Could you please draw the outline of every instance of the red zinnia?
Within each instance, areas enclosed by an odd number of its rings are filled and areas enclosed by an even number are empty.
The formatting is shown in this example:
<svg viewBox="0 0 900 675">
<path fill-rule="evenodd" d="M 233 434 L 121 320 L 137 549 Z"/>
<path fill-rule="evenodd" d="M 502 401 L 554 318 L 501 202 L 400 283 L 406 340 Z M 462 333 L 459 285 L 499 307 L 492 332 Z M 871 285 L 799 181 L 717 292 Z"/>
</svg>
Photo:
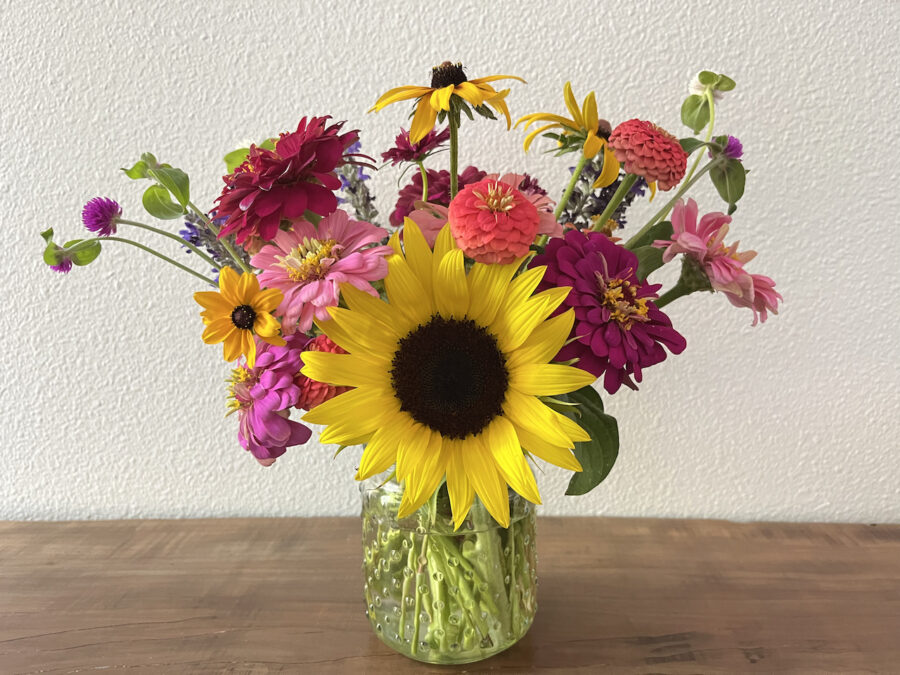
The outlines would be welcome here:
<svg viewBox="0 0 900 675">
<path fill-rule="evenodd" d="M 657 182 L 660 190 L 666 191 L 675 186 L 683 177 L 686 171 L 687 155 L 675 138 L 663 129 L 650 122 L 633 119 L 618 125 L 611 133 L 608 143 L 619 162 L 623 164 L 626 172 L 643 177 L 648 183 Z"/>
<path fill-rule="evenodd" d="M 341 134 L 342 122 L 326 126 L 327 117 L 302 118 L 295 133 L 281 133 L 273 151 L 252 146 L 247 160 L 232 173 L 223 178 L 227 186 L 217 201 L 216 217 L 227 219 L 219 234 L 220 238 L 233 233 L 237 242 L 242 244 L 250 237 L 258 237 L 265 241 L 272 240 L 278 231 L 281 221 L 299 218 L 308 210 L 325 217 L 337 209 L 337 199 L 333 192 L 342 186 L 334 170 L 345 161 L 344 154 L 347 148 L 359 139 L 356 130 Z"/>
</svg>

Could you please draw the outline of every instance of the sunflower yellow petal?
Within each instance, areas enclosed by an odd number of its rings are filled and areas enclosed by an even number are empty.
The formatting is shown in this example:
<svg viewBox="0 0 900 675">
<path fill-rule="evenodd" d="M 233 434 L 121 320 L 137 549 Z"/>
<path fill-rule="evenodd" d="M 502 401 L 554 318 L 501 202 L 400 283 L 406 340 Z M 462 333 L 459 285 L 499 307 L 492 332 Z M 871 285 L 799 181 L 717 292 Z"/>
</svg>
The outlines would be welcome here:
<svg viewBox="0 0 900 675">
<path fill-rule="evenodd" d="M 507 367 L 511 369 L 527 363 L 547 363 L 555 357 L 569 338 L 574 322 L 574 311 L 570 309 L 545 321 L 536 327 L 521 346 L 508 355 Z"/>
<path fill-rule="evenodd" d="M 436 120 L 437 112 L 430 104 L 427 96 L 418 103 L 415 114 L 412 121 L 409 134 L 411 143 L 416 143 L 426 136 L 428 132 L 432 130 Z"/>
<path fill-rule="evenodd" d="M 591 440 L 590 435 L 579 425 L 568 417 L 553 410 L 549 410 L 552 416 L 572 442 L 586 442 Z M 573 447 L 569 443 L 567 447 Z"/>
<path fill-rule="evenodd" d="M 502 308 L 494 324 L 495 331 L 501 348 L 508 353 L 520 347 L 537 327 L 561 304 L 570 291 L 569 287 L 550 289 L 539 294 L 516 306 Z"/>
<path fill-rule="evenodd" d="M 503 527 L 508 527 L 510 518 L 508 493 L 506 485 L 496 467 L 489 450 L 485 446 L 481 437 L 477 436 L 467 441 L 464 462 L 467 477 L 477 494 L 492 517 Z"/>
<path fill-rule="evenodd" d="M 426 294 L 423 286 L 403 256 L 393 255 L 388 258 L 388 274 L 384 281 L 387 294 L 390 303 L 395 310 L 406 319 L 406 326 L 413 326 L 426 322 L 434 314 L 434 307 L 431 296 Z"/>
<path fill-rule="evenodd" d="M 391 89 L 382 95 L 376 102 L 369 112 L 380 110 L 393 103 L 419 97 L 433 90 L 429 87 L 407 85 Z"/>
<path fill-rule="evenodd" d="M 434 434 L 430 445 L 426 452 L 425 461 L 419 463 L 405 482 L 404 494 L 398 512 L 398 517 L 403 518 L 419 509 L 422 505 L 439 487 L 446 470 L 446 459 L 447 455 L 442 438 L 439 434 Z"/>
<path fill-rule="evenodd" d="M 456 249 L 447 253 L 438 264 L 434 281 L 434 294 L 436 309 L 442 316 L 462 319 L 466 314 L 469 308 L 469 293 L 465 269 L 464 255 L 461 250 Z"/>
<path fill-rule="evenodd" d="M 556 446 L 548 442 L 541 436 L 517 426 L 515 430 L 523 448 L 533 455 L 556 466 L 573 471 L 583 471 L 582 466 L 569 448 Z"/>
<path fill-rule="evenodd" d="M 462 454 L 464 450 L 458 442 L 445 440 L 444 443 L 449 445 L 446 474 L 447 487 L 451 505 L 451 510 L 454 523 L 454 529 L 458 530 L 464 521 L 470 510 L 474 499 L 474 490 L 466 474 Z"/>
<path fill-rule="evenodd" d="M 535 397 L 526 395 L 511 389 L 506 392 L 506 398 L 502 407 L 504 413 L 516 426 L 543 438 L 550 444 L 565 447 L 571 447 L 569 438 L 554 415 L 553 411 Z"/>
<path fill-rule="evenodd" d="M 363 480 L 384 471 L 395 463 L 399 444 L 402 436 L 408 430 L 410 418 L 406 416 L 396 416 L 395 423 L 383 426 L 376 430 L 365 447 L 356 476 L 356 480 Z"/>
<path fill-rule="evenodd" d="M 485 434 L 485 445 L 490 451 L 501 475 L 514 491 L 533 503 L 540 504 L 541 500 L 534 476 L 524 456 L 514 425 L 505 417 L 499 416 L 492 421 Z"/>
<path fill-rule="evenodd" d="M 303 415 L 302 420 L 312 424 L 327 425 L 353 423 L 361 435 L 371 431 L 399 410 L 399 402 L 382 388 L 365 386 L 352 389 L 318 405 Z M 323 432 L 322 442 L 334 442 L 325 440 Z"/>
<path fill-rule="evenodd" d="M 620 164 L 605 139 L 601 139 L 603 147 L 603 164 L 600 174 L 593 184 L 592 188 L 600 188 L 609 186 L 617 179 L 620 171 Z"/>
<path fill-rule="evenodd" d="M 400 439 L 397 452 L 396 471 L 398 481 L 403 482 L 413 473 L 413 468 L 428 460 L 426 454 L 430 446 L 433 446 L 432 431 L 422 424 L 415 422 L 408 429 Z"/>
<path fill-rule="evenodd" d="M 574 96 L 570 82 L 566 82 L 564 89 L 564 97 L 566 106 L 572 116 L 573 121 L 576 123 L 579 129 L 584 129 L 585 126 L 581 111 Z"/>
<path fill-rule="evenodd" d="M 510 375 L 509 386 L 524 394 L 539 396 L 550 396 L 572 392 L 591 384 L 596 380 L 595 376 L 579 368 L 558 364 L 526 364 L 510 369 Z"/>
<path fill-rule="evenodd" d="M 521 265 L 521 261 L 517 261 L 505 265 L 474 263 L 467 277 L 469 292 L 469 307 L 468 316 L 478 324 L 484 326 L 490 325 L 495 319 L 497 312 L 507 293 L 507 289 L 515 273 Z"/>
<path fill-rule="evenodd" d="M 389 335 L 396 335 L 394 328 L 394 316 L 397 310 L 389 304 L 383 301 L 380 297 L 374 296 L 356 288 L 350 284 L 341 284 L 341 297 L 352 312 L 362 314 L 382 324 L 388 331 Z"/>
<path fill-rule="evenodd" d="M 389 359 L 396 348 L 397 336 L 381 322 L 366 314 L 334 306 L 328 310 L 332 320 L 316 324 L 328 337 L 348 352 L 364 357 L 368 360 Z M 387 303 L 379 303 L 387 308 Z"/>
<path fill-rule="evenodd" d="M 338 386 L 371 386 L 379 388 L 387 388 L 389 384 L 389 374 L 355 355 L 324 352 L 306 351 L 303 356 L 304 366 L 300 371 L 305 375 L 313 380 Z"/>
<path fill-rule="evenodd" d="M 443 257 L 447 253 L 452 250 L 458 248 L 452 234 L 449 223 L 442 227 L 437 236 L 433 251 L 433 259 L 436 265 Z"/>
<path fill-rule="evenodd" d="M 433 273 L 432 266 L 432 252 L 418 225 L 412 219 L 404 218 L 404 238 L 405 256 L 410 267 L 421 283 L 427 295 L 432 296 L 433 285 L 432 280 Z"/>
</svg>

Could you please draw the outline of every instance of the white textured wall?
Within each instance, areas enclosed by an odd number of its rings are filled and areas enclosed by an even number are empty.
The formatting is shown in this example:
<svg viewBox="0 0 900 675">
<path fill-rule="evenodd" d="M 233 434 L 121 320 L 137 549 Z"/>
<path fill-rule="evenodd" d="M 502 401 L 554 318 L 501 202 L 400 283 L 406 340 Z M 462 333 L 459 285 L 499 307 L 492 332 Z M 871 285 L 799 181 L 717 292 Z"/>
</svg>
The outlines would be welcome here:
<svg viewBox="0 0 900 675">
<path fill-rule="evenodd" d="M 720 107 L 718 130 L 740 136 L 751 175 L 731 232 L 760 253 L 750 269 L 773 276 L 785 298 L 783 314 L 753 329 L 749 310 L 735 310 L 722 296 L 694 296 L 671 305 L 671 317 L 689 342 L 685 353 L 647 371 L 643 389 L 606 398 L 608 410 L 619 418 L 623 448 L 610 480 L 585 498 L 564 497 L 565 474 L 550 466 L 540 479 L 547 513 L 876 521 L 900 521 L 900 442 L 898 167 L 899 4 L 890 2 L 520 2 L 296 2 L 12 3 L 2 2 L 2 232 L 0 339 L 0 519 L 49 519 L 188 516 L 353 514 L 358 508 L 353 472 L 358 452 L 351 449 L 332 462 L 332 449 L 310 443 L 262 469 L 236 443 L 234 418 L 224 419 L 221 347 L 206 347 L 189 276 L 110 243 L 98 263 L 62 278 L 41 265 L 39 231 L 52 225 L 63 238 L 80 236 L 80 205 L 97 194 L 119 199 L 128 216 L 140 216 L 140 189 L 117 172 L 147 150 L 190 172 L 195 202 L 209 206 L 220 190 L 221 156 L 241 141 L 291 129 L 302 115 L 328 113 L 363 129 L 364 149 L 375 154 L 388 146 L 408 111 L 404 106 L 366 115 L 375 98 L 392 85 L 428 82 L 430 66 L 447 59 L 464 61 L 471 76 L 509 72 L 526 77 L 528 86 L 512 85 L 512 114 L 561 109 L 561 85 L 570 78 L 579 97 L 596 88 L 601 115 L 616 123 L 634 116 L 654 120 L 680 136 L 679 108 L 689 78 L 702 67 L 730 74 L 739 85 Z M 521 134 L 483 121 L 463 127 L 462 160 L 492 171 L 528 170 L 559 190 L 568 164 L 520 151 Z M 397 175 L 388 169 L 376 179 L 382 213 L 389 212 Z M 723 208 L 712 189 L 695 192 L 703 212 Z M 632 223 L 650 210 L 633 210 Z"/>
</svg>

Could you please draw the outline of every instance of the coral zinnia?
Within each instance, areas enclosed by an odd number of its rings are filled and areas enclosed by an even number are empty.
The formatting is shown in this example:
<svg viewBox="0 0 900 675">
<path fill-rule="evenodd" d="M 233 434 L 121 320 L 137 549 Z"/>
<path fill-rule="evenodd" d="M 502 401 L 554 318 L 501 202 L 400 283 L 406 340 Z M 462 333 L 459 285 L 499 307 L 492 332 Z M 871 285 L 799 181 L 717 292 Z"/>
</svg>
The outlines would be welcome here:
<svg viewBox="0 0 900 675">
<path fill-rule="evenodd" d="M 385 281 L 388 303 L 346 286 L 343 290 L 348 309 L 330 308 L 332 320 L 319 324 L 322 330 L 349 354 L 305 352 L 303 375 L 335 385 L 357 387 L 311 410 L 303 420 L 328 425 L 321 435 L 322 443 L 366 444 L 356 478 L 361 480 L 396 466 L 397 479 L 406 484 L 398 516 L 405 517 L 418 509 L 446 477 L 455 527 L 461 526 L 477 493 L 495 520 L 506 528 L 510 521 L 507 485 L 530 501 L 539 502 L 537 486 L 523 450 L 564 468 L 581 470 L 570 449 L 590 437 L 574 422 L 545 405 L 539 397 L 569 392 L 590 384 L 594 377 L 574 367 L 547 363 L 567 339 L 573 320 L 572 311 L 548 320 L 569 289 L 552 289 L 532 296 L 544 269 L 531 269 L 512 279 L 522 260 L 504 266 L 475 263 L 467 275 L 463 252 L 455 247 L 448 227 L 441 231 L 432 253 L 414 222 L 406 225 L 402 253 L 397 235 L 391 241 L 397 253 L 389 259 L 390 271 Z"/>
<path fill-rule="evenodd" d="M 350 389 L 346 387 L 335 387 L 329 384 L 311 379 L 299 372 L 295 377 L 295 381 L 301 392 L 298 400 L 295 405 L 299 408 L 309 410 Z M 320 335 L 308 342 L 304 352 L 313 351 L 336 353 L 343 354 L 347 352 L 325 335 Z"/>
<path fill-rule="evenodd" d="M 395 146 L 382 154 L 382 159 L 386 162 L 390 160 L 392 167 L 402 162 L 420 162 L 433 152 L 450 138 L 449 126 L 438 133 L 433 128 L 417 144 L 410 141 L 409 132 L 402 128 L 400 134 L 395 137 Z"/>
<path fill-rule="evenodd" d="M 289 409 L 299 401 L 300 388 L 293 380 L 301 365 L 301 352 L 308 339 L 304 334 L 286 337 L 285 346 L 274 346 L 258 341 L 256 365 L 252 368 L 242 365 L 235 369 L 231 379 L 229 413 L 237 411 L 239 416 L 238 442 L 265 466 L 270 465 L 291 446 L 305 443 L 311 437 L 311 429 L 289 418 Z"/>
<path fill-rule="evenodd" d="M 416 143 L 420 141 L 433 129 L 439 110 L 449 111 L 451 98 L 456 96 L 477 108 L 486 103 L 505 115 L 508 129 L 511 123 L 509 112 L 504 99 L 509 90 L 496 91 L 488 82 L 506 79 L 514 79 L 524 83 L 524 79 L 509 75 L 496 75 L 468 80 L 460 63 L 454 64 L 448 61 L 432 69 L 431 87 L 409 85 L 393 88 L 379 98 L 371 110 L 378 111 L 390 104 L 414 98 L 418 100 L 409 135 L 411 142 Z"/>
<path fill-rule="evenodd" d="M 422 196 L 422 179 L 421 172 L 416 171 L 410 183 L 400 190 L 395 207 L 389 218 L 391 225 L 398 227 L 402 225 L 405 219 L 416 207 Z M 450 175 L 448 171 L 427 169 L 428 187 L 427 203 L 449 206 L 450 200 Z M 482 180 L 487 174 L 473 166 L 467 166 L 458 176 L 458 184 L 459 190 L 469 184 Z"/>
<path fill-rule="evenodd" d="M 265 286 L 282 290 L 284 295 L 276 313 L 282 317 L 284 334 L 310 330 L 314 318 L 328 319 L 327 307 L 337 305 L 340 297 L 339 284 L 346 282 L 373 295 L 378 295 L 369 282 L 384 278 L 388 268 L 385 256 L 393 252 L 389 246 L 371 246 L 388 236 L 387 232 L 367 222 L 351 220 L 345 211 L 337 210 L 315 226 L 304 220 L 294 222 L 290 230 L 279 230 L 272 244 L 264 247 L 251 259 L 251 263 L 262 270 L 259 279 Z"/>
<path fill-rule="evenodd" d="M 343 122 L 326 126 L 327 117 L 302 118 L 295 132 L 281 134 L 272 151 L 252 145 L 247 160 L 231 174 L 224 177 L 226 187 L 217 201 L 216 218 L 227 218 L 219 234 L 220 238 L 234 233 L 237 243 L 242 244 L 250 237 L 258 236 L 265 241 L 273 239 L 283 219 L 298 219 L 308 210 L 323 216 L 333 213 L 337 206 L 337 199 L 333 191 L 341 188 L 341 182 L 333 171 L 344 162 L 345 151 L 358 140 L 357 131 L 340 134 Z"/>
<path fill-rule="evenodd" d="M 233 361 L 243 354 L 250 368 L 254 368 L 256 356 L 256 342 L 253 335 L 270 344 L 282 346 L 286 344 L 280 333 L 279 321 L 271 314 L 284 297 L 279 289 L 260 290 L 258 278 L 248 271 L 239 276 L 232 268 L 226 266 L 221 269 L 219 277 L 219 292 L 210 291 L 194 293 L 194 299 L 205 309 L 201 313 L 206 328 L 202 336 L 203 341 L 208 344 L 224 343 L 223 353 L 226 361 Z"/>
<path fill-rule="evenodd" d="M 563 305 L 574 309 L 576 318 L 571 337 L 576 339 L 563 347 L 557 356 L 559 360 L 578 359 L 577 366 L 597 376 L 604 375 L 604 388 L 611 394 L 616 392 L 623 383 L 634 389 L 642 379 L 642 369 L 660 362 L 666 358 L 665 345 L 674 355 L 682 352 L 686 345 L 684 338 L 672 328 L 671 320 L 651 302 L 660 286 L 640 283 L 636 277 L 638 261 L 634 253 L 614 243 L 603 233 L 569 230 L 563 238 L 551 239 L 543 254 L 536 256 L 531 265 L 546 265 L 547 269 L 539 289 L 558 287 L 572 287 Z"/>
<path fill-rule="evenodd" d="M 507 264 L 525 256 L 538 231 L 539 223 L 539 214 L 533 203 L 513 186 L 495 179 L 485 179 L 462 189 L 449 205 L 448 216 L 451 231 L 457 244 L 467 256 L 479 262 L 491 264 Z"/>
<path fill-rule="evenodd" d="M 657 182 L 661 190 L 666 191 L 675 186 L 683 177 L 686 171 L 687 155 L 675 137 L 663 129 L 649 122 L 634 119 L 618 124 L 609 137 L 609 145 L 613 150 L 618 161 L 624 164 L 625 172 L 643 177 L 649 184 Z"/>
</svg>

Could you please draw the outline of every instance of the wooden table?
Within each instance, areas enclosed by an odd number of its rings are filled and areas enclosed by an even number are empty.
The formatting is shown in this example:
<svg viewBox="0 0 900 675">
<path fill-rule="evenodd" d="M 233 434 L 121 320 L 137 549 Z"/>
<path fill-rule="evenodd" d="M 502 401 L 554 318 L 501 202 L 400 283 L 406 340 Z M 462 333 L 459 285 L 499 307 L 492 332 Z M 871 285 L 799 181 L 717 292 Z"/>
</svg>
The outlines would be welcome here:
<svg viewBox="0 0 900 675">
<path fill-rule="evenodd" d="M 539 523 L 539 611 L 531 631 L 518 645 L 497 657 L 468 667 L 431 669 L 395 654 L 376 639 L 363 612 L 359 519 L 324 518 L 42 523 L 0 523 L 0 673 L 75 673 L 130 670 L 142 673 L 403 672 L 491 671 L 596 672 L 605 667 L 616 673 L 800 672 L 900 672 L 900 525 L 741 524 L 717 521 L 588 518 L 540 518 Z"/>
</svg>

